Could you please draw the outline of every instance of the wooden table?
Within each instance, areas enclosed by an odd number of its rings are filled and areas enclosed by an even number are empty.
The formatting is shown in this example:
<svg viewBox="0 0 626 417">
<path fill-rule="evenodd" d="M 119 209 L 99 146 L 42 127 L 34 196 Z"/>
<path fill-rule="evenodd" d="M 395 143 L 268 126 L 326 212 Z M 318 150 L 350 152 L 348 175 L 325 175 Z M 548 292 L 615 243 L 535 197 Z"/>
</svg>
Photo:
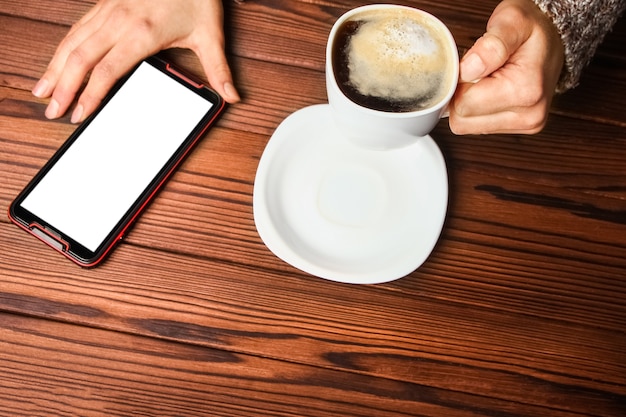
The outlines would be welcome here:
<svg viewBox="0 0 626 417">
<path fill-rule="evenodd" d="M 432 134 L 446 158 L 450 180 L 449 210 L 441 239 L 425 264 L 409 276 L 387 284 L 359 286 L 336 283 L 312 277 L 282 262 L 265 247 L 255 229 L 252 205 L 253 183 L 259 159 L 274 129 L 291 112 L 326 100 L 323 66 L 326 37 L 335 18 L 361 1 L 247 1 L 225 3 L 229 56 L 243 101 L 230 107 L 103 266 L 90 270 L 80 269 L 10 223 L 5 215 L 0 221 L 0 415 L 5 416 L 480 416 L 626 416 L 626 121 L 623 110 L 626 93 L 626 26 L 623 17 L 584 75 L 580 87 L 556 99 L 547 128 L 539 135 L 454 136 L 443 120 Z M 50 122 L 43 117 L 46 101 L 34 98 L 29 92 L 68 29 L 93 3 L 85 0 L 0 1 L 0 203 L 3 210 L 74 129 L 67 118 Z M 468 48 L 483 31 L 495 1 L 424 1 L 410 3 L 436 14 L 451 27 L 461 50 Z M 185 51 L 168 51 L 165 55 L 202 77 L 196 56 Z"/>
</svg>

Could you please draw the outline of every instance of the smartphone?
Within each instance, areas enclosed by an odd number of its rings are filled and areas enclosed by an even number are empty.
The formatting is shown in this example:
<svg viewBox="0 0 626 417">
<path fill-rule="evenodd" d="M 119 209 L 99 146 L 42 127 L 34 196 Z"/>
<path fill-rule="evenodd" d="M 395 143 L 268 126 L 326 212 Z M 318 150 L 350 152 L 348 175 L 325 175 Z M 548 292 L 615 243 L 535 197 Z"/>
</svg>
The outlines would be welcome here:
<svg viewBox="0 0 626 417">
<path fill-rule="evenodd" d="M 77 128 L 55 154 L 9 206 L 9 217 L 14 223 L 81 266 L 92 267 L 100 263 L 119 241 L 194 145 L 213 123 L 224 108 L 224 102 L 216 92 L 185 75 L 160 58 L 151 57 L 144 60 L 118 82 L 95 112 Z"/>
</svg>

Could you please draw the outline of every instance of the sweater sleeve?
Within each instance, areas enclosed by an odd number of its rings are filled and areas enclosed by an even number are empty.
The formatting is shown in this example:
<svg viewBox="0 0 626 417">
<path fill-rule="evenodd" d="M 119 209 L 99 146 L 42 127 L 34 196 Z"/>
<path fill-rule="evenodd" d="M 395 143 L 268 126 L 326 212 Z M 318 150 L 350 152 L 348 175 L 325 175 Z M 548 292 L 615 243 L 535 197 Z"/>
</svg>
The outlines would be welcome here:
<svg viewBox="0 0 626 417">
<path fill-rule="evenodd" d="M 565 64 L 557 88 L 557 92 L 563 92 L 576 86 L 578 82 L 584 67 L 590 62 L 597 48 L 626 7 L 626 0 L 534 0 L 538 7 L 552 19 L 561 36 L 565 50 Z"/>
</svg>

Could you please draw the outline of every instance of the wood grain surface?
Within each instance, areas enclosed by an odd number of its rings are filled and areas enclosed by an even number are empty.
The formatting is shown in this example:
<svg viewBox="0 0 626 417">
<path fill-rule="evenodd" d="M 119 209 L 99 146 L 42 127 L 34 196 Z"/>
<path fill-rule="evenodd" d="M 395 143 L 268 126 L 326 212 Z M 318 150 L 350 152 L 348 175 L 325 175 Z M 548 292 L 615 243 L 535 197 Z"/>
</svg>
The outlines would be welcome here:
<svg viewBox="0 0 626 417">
<path fill-rule="evenodd" d="M 545 130 L 537 135 L 454 136 L 444 119 L 431 134 L 443 152 L 448 169 L 450 194 L 446 222 L 438 245 L 423 266 L 408 276 L 388 284 L 361 286 L 335 283 L 310 276 L 277 259 L 262 243 L 253 222 L 252 195 L 257 164 L 272 133 L 284 118 L 301 107 L 326 102 L 323 68 L 326 37 L 337 16 L 362 2 L 352 1 L 225 1 L 228 55 L 243 102 L 231 106 L 167 184 L 128 235 L 100 268 L 81 269 L 11 224 L 6 216 L 0 219 L 0 416 L 516 416 L 620 417 L 626 414 L 626 119 L 623 114 L 626 91 L 626 19 L 621 18 L 596 55 L 577 88 L 556 98 Z M 29 93 L 67 31 L 95 2 L 75 0 L 29 2 L 0 0 L 0 209 L 5 212 L 13 199 L 74 129 L 67 116 L 50 122 L 43 115 L 47 102 Z M 479 37 L 497 1 L 401 1 L 429 11 L 447 22 L 462 53 Z M 204 79 L 197 57 L 185 50 L 168 50 L 162 55 Z"/>
</svg>

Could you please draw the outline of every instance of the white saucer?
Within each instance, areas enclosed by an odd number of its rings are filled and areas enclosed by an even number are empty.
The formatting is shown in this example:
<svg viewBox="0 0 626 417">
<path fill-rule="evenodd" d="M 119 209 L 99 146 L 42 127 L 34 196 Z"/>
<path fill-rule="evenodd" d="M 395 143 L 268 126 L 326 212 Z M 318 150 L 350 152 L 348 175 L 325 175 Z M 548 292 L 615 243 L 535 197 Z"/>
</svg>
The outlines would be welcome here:
<svg viewBox="0 0 626 417">
<path fill-rule="evenodd" d="M 336 130 L 328 104 L 304 108 L 287 117 L 278 127 L 268 143 L 259 164 L 255 179 L 253 202 L 255 223 L 262 240 L 275 255 L 298 269 L 319 277 L 340 282 L 367 284 L 387 282 L 405 276 L 419 267 L 428 257 L 439 237 L 446 214 L 448 194 L 447 173 L 444 160 L 438 147 L 428 135 L 415 144 L 400 149 L 384 151 L 363 148 L 349 141 Z"/>
</svg>

